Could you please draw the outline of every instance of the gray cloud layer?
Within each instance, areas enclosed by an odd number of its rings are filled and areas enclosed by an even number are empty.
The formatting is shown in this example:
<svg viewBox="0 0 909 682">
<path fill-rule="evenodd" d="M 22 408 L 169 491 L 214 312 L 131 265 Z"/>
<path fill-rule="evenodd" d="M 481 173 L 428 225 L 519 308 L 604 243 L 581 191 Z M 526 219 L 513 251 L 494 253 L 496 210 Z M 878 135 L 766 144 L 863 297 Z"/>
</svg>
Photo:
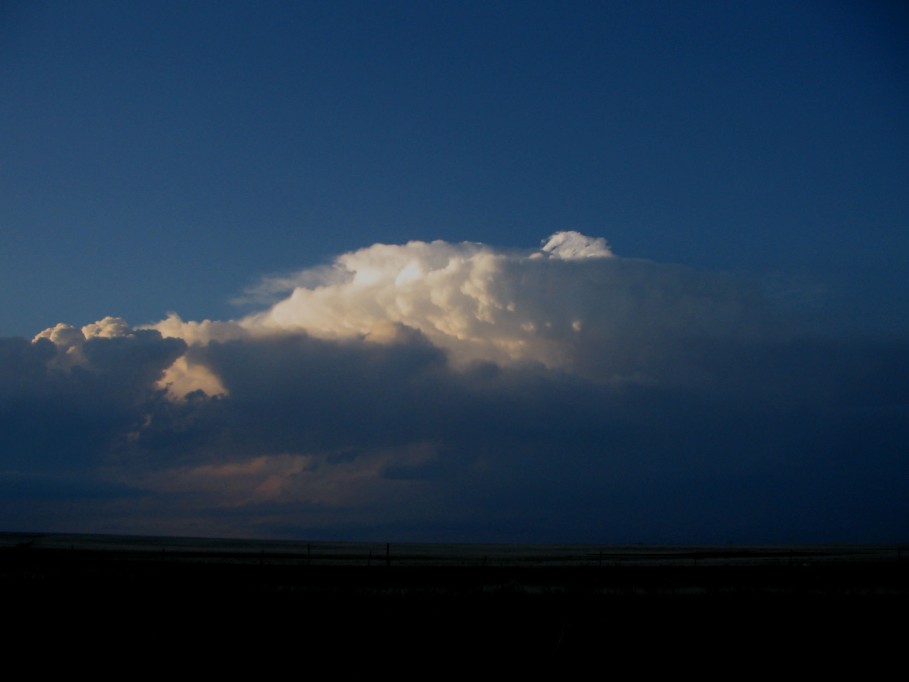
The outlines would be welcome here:
<svg viewBox="0 0 909 682">
<path fill-rule="evenodd" d="M 909 526 L 909 505 L 901 488 L 909 473 L 909 348 L 904 340 L 846 340 L 804 335 L 750 284 L 724 275 L 614 257 L 604 242 L 567 232 L 535 254 L 514 254 L 475 244 L 379 245 L 343 256 L 330 268 L 293 277 L 284 300 L 239 322 L 187 323 L 174 316 L 150 329 L 135 329 L 112 317 L 80 330 L 61 324 L 29 340 L 0 339 L 0 523 L 9 528 L 382 539 L 646 542 L 887 541 L 904 538 Z"/>
</svg>

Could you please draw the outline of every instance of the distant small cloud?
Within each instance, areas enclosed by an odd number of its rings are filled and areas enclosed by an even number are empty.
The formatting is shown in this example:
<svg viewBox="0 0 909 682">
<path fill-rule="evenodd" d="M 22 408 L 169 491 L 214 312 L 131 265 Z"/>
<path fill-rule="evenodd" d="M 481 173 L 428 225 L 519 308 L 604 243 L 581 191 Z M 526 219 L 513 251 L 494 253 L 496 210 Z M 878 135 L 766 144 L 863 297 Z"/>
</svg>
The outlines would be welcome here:
<svg viewBox="0 0 909 682">
<path fill-rule="evenodd" d="M 566 260 L 573 260 L 585 258 L 601 258 L 614 256 L 612 252 L 604 238 L 592 238 L 575 231 L 562 231 L 555 233 L 545 241 L 541 251 L 554 257 Z"/>
</svg>

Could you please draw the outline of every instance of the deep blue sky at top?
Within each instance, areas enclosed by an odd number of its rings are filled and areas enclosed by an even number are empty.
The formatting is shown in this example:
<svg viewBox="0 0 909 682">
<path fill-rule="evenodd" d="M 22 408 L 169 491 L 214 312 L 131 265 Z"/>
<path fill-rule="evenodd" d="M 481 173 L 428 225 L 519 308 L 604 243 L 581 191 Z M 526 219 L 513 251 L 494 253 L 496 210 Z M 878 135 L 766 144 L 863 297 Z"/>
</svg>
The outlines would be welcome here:
<svg viewBox="0 0 909 682">
<path fill-rule="evenodd" d="M 443 239 L 531 249 L 554 230 L 571 229 L 608 238 L 619 255 L 770 276 L 822 293 L 845 327 L 880 331 L 909 329 L 905 297 L 909 251 L 909 72 L 906 5 L 886 2 L 2 2 L 0 9 L 0 336 L 29 335 L 60 321 L 81 325 L 112 314 L 138 324 L 160 319 L 171 309 L 190 320 L 240 315 L 228 301 L 262 275 L 322 263 L 341 252 L 380 242 Z"/>
</svg>

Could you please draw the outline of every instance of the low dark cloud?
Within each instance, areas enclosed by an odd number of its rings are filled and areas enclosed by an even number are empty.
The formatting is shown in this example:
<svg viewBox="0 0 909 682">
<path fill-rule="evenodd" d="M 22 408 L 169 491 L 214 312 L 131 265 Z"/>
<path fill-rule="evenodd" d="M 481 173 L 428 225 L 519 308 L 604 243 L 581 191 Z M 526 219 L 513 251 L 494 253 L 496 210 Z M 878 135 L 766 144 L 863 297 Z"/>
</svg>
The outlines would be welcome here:
<svg viewBox="0 0 909 682">
<path fill-rule="evenodd" d="M 7 385 L 29 386 L 28 393 L 5 392 L 2 422 L 5 497 L 25 506 L 84 497 L 125 498 L 117 511 L 129 525 L 132 513 L 159 514 L 162 528 L 170 533 L 199 516 L 214 530 L 231 526 L 247 533 L 268 533 L 271 527 L 302 538 L 327 534 L 343 526 L 344 533 L 373 538 L 389 532 L 412 538 L 674 541 L 886 540 L 899 538 L 909 520 L 901 485 L 909 470 L 903 447 L 909 436 L 909 370 L 905 345 L 807 341 L 762 348 L 750 345 L 690 358 L 700 364 L 700 380 L 691 386 L 594 382 L 542 366 L 503 367 L 487 364 L 456 371 L 440 351 L 421 340 L 389 345 L 318 340 L 300 333 L 210 344 L 196 356 L 220 376 L 230 394 L 216 398 L 193 394 L 183 401 L 166 400 L 154 383 L 182 346 L 161 338 L 99 340 L 87 355 L 90 366 L 45 371 L 55 356 L 45 345 L 7 339 L 3 347 L 26 361 L 4 365 Z M 145 495 L 143 505 L 129 503 L 139 490 Z"/>
<path fill-rule="evenodd" d="M 185 351 L 186 343 L 177 339 L 164 339 L 158 332 L 139 330 L 126 337 L 89 339 L 77 347 L 81 354 L 75 365 L 67 351 L 73 347 L 58 346 L 43 337 L 31 343 L 23 339 L 0 339 L 0 403 L 2 410 L 0 421 L 0 466 L 5 471 L 71 472 L 104 465 L 115 452 L 117 441 L 142 428 L 147 414 L 165 394 L 153 386 L 168 366 Z"/>
</svg>

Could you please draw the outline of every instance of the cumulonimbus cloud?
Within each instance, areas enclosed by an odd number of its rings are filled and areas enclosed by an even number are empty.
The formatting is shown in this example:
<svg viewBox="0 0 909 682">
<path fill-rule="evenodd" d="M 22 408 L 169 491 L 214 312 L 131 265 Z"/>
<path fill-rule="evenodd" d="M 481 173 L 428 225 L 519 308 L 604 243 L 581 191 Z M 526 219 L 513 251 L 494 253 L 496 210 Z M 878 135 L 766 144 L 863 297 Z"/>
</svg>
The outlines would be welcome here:
<svg viewBox="0 0 909 682">
<path fill-rule="evenodd" d="M 767 310 L 757 290 L 734 278 L 641 260 L 616 258 L 605 240 L 570 231 L 553 233 L 536 251 L 499 250 L 483 244 L 412 241 L 402 245 L 378 244 L 338 256 L 330 266 L 307 269 L 295 275 L 265 280 L 259 289 L 274 293 L 283 289 L 285 296 L 266 309 L 233 323 L 185 322 L 173 316 L 153 327 L 167 336 L 177 336 L 191 343 L 284 332 L 302 332 L 323 339 L 363 338 L 378 342 L 394 341 L 404 328 L 416 331 L 447 352 L 456 364 L 484 361 L 500 363 L 536 362 L 588 375 L 614 376 L 642 370 L 642 356 L 671 336 L 726 338 L 765 332 L 769 328 Z"/>
<path fill-rule="evenodd" d="M 439 539 L 432 527 L 476 529 L 460 539 L 592 539 L 579 529 L 589 527 L 611 540 L 703 538 L 753 538 L 800 539 L 785 533 L 794 515 L 818 538 L 838 525 L 855 524 L 852 540 L 891 537 L 908 523 L 904 492 L 893 481 L 905 480 L 909 362 L 905 342 L 847 342 L 796 334 L 758 287 L 733 276 L 613 255 L 605 240 L 562 231 L 529 252 L 499 249 L 476 243 L 417 242 L 373 246 L 342 255 L 329 264 L 264 284 L 280 300 L 237 321 L 184 321 L 177 314 L 141 329 L 113 316 L 79 328 L 60 323 L 32 339 L 0 339 L 0 487 L 81 494 L 116 507 L 124 531 L 178 532 L 189 517 L 212 533 L 307 535 L 346 526 L 361 538 L 393 526 L 425 539 Z M 0 519 L 15 518 L 25 506 L 0 503 Z M 517 535 L 482 534 L 509 525 Z M 99 506 L 93 518 L 108 518 Z"/>
<path fill-rule="evenodd" d="M 604 239 L 592 239 L 575 232 L 554 233 L 538 251 L 520 253 L 497 250 L 481 243 L 411 242 L 401 245 L 378 244 L 337 257 L 331 267 L 302 272 L 288 281 L 300 282 L 282 299 L 265 311 L 247 317 L 239 324 L 252 331 L 300 330 L 321 338 L 370 338 L 381 342 L 389 336 L 389 323 L 417 330 L 433 343 L 449 352 L 456 361 L 486 360 L 493 361 L 536 360 L 552 366 L 560 361 L 551 336 L 579 332 L 580 319 L 568 320 L 569 329 L 553 328 L 553 324 L 564 326 L 562 311 L 540 309 L 526 296 L 528 279 L 539 281 L 553 261 L 605 260 L 613 256 Z M 572 295 L 570 282 L 566 282 L 565 298 Z M 570 280 L 571 267 L 564 270 Z M 561 305 L 572 303 L 563 299 Z"/>
<path fill-rule="evenodd" d="M 177 399 L 199 390 L 210 396 L 227 395 L 229 390 L 198 349 L 212 343 L 298 332 L 326 340 L 364 340 L 375 343 L 400 343 L 417 334 L 444 351 L 455 366 L 462 368 L 476 361 L 508 365 L 531 362 L 597 380 L 677 381 L 694 375 L 677 357 L 688 341 L 759 338 L 780 334 L 780 320 L 756 286 L 730 276 L 644 260 L 616 257 L 604 238 L 592 238 L 573 231 L 561 231 L 542 241 L 540 249 L 525 251 L 497 249 L 484 244 L 412 241 L 401 245 L 377 244 L 338 256 L 330 265 L 310 268 L 293 275 L 264 280 L 258 289 L 282 296 L 265 309 L 234 321 L 184 321 L 175 313 L 147 328 L 188 343 L 190 350 L 172 363 L 158 384 Z M 61 323 L 37 335 L 62 348 L 58 364 L 83 364 L 82 343 L 93 337 L 115 338 L 135 332 L 120 318 L 107 318 L 79 329 Z"/>
</svg>

